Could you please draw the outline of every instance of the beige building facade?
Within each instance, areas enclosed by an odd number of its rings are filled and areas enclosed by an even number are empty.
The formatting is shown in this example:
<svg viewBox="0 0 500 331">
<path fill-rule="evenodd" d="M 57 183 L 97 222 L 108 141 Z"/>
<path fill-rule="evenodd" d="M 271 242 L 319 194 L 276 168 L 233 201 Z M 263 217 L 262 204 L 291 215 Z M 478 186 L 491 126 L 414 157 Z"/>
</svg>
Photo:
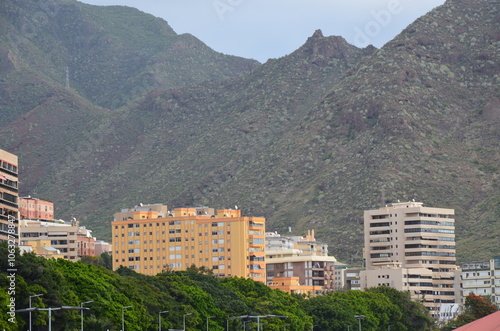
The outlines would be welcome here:
<svg viewBox="0 0 500 331">
<path fill-rule="evenodd" d="M 309 230 L 306 237 L 296 236 L 285 236 L 274 232 L 266 233 L 266 253 L 267 285 L 273 288 L 278 288 L 286 292 L 315 295 L 334 291 L 343 287 L 343 276 L 346 265 L 337 261 L 335 257 L 328 255 L 328 245 L 315 240 L 314 230 Z"/>
<path fill-rule="evenodd" d="M 453 209 L 426 207 L 420 202 L 400 202 L 374 210 L 365 211 L 364 216 L 365 245 L 364 250 L 365 270 L 361 272 L 361 280 L 363 288 L 372 286 L 385 285 L 401 290 L 410 291 L 413 298 L 422 302 L 430 311 L 433 316 L 437 318 L 441 303 L 456 303 L 459 296 L 459 290 L 457 286 L 457 270 L 455 252 L 455 222 Z"/>
<path fill-rule="evenodd" d="M 50 222 L 34 220 L 21 220 L 19 223 L 19 242 L 20 246 L 30 246 L 39 250 L 39 247 L 45 247 L 50 250 L 54 249 L 58 251 L 63 258 L 72 261 L 79 261 L 77 238 L 78 237 L 79 225 L 77 221 L 73 221 L 68 223 L 61 221 Z"/>
<path fill-rule="evenodd" d="M 222 209 L 216 211 L 212 208 L 207 207 L 187 208 L 177 208 L 169 211 L 166 205 L 141 205 L 129 209 L 125 209 L 115 214 L 112 224 L 113 252 L 113 269 L 123 266 L 144 274 L 153 275 L 168 270 L 185 270 L 192 266 L 203 267 L 213 270 L 214 276 L 225 277 L 235 276 L 249 278 L 265 283 L 265 218 L 259 217 L 242 217 L 240 209 Z"/>
<path fill-rule="evenodd" d="M 17 245 L 18 241 L 18 224 L 19 220 L 18 183 L 18 157 L 4 150 L 0 149 L 0 241 L 13 240 Z"/>
<path fill-rule="evenodd" d="M 491 298 L 491 302 L 500 308 L 500 256 L 497 256 L 486 262 L 481 262 L 463 263 L 461 271 L 462 291 L 461 299 L 463 304 L 465 301 L 465 297 L 471 293 L 480 296 L 486 296 Z"/>
</svg>

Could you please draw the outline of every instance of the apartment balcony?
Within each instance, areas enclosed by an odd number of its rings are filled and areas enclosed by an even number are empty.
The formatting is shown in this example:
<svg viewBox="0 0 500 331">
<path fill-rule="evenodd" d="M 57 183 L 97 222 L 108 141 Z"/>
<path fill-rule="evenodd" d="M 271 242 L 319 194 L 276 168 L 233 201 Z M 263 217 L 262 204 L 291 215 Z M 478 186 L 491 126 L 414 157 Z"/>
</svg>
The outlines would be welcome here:
<svg viewBox="0 0 500 331">
<path fill-rule="evenodd" d="M 374 251 L 391 250 L 390 245 L 384 244 L 377 244 L 373 245 L 373 244 L 369 246 L 370 251 Z"/>
<path fill-rule="evenodd" d="M 5 181 L 0 181 L 0 187 L 4 189 L 9 190 L 11 192 L 18 193 L 18 189 L 17 186 L 9 185 L 4 182 Z M 13 182 L 16 183 L 18 182 Z"/>
<path fill-rule="evenodd" d="M 0 198 L 0 207 L 2 204 L 8 206 L 12 208 L 18 209 L 18 206 L 17 202 L 13 202 L 5 199 L 4 198 Z"/>
</svg>

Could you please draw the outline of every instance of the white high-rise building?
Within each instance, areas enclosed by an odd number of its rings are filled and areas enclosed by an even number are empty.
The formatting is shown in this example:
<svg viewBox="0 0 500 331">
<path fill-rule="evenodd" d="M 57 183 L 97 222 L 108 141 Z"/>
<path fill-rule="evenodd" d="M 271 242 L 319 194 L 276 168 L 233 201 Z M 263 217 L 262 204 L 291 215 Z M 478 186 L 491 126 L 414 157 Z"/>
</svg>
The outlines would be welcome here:
<svg viewBox="0 0 500 331">
<path fill-rule="evenodd" d="M 384 285 L 405 291 L 410 291 L 413 298 L 419 300 L 431 311 L 431 315 L 437 318 L 441 304 L 459 302 L 458 279 L 455 252 L 455 232 L 454 209 L 426 207 L 420 202 L 400 202 L 374 210 L 365 211 L 364 216 L 365 248 L 364 247 L 365 270 L 361 274 L 363 288 Z"/>
</svg>

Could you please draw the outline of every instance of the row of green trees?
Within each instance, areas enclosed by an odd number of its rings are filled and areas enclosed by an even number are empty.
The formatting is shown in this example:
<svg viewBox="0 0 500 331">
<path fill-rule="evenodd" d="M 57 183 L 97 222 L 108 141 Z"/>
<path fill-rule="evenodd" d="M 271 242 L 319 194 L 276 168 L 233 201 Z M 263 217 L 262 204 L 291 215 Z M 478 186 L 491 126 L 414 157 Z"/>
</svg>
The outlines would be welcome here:
<svg viewBox="0 0 500 331">
<path fill-rule="evenodd" d="M 146 276 L 125 268 L 113 272 L 102 266 L 63 260 L 49 260 L 37 257 L 33 254 L 16 255 L 15 309 L 28 308 L 30 295 L 40 294 L 44 296 L 32 298 L 32 305 L 38 307 L 80 306 L 81 302 L 94 301 L 86 305 L 91 309 L 85 312 L 85 330 L 120 330 L 123 310 L 126 330 L 158 330 L 159 317 L 162 317 L 162 329 L 182 329 L 184 319 L 188 330 L 205 330 L 208 316 L 209 330 L 224 331 L 228 325 L 230 330 L 242 330 L 244 321 L 247 330 L 256 329 L 256 319 L 244 320 L 240 319 L 228 320 L 232 317 L 246 315 L 262 316 L 271 315 L 285 315 L 289 318 L 267 318 L 259 320 L 266 331 L 288 330 L 293 331 L 330 330 L 354 330 L 358 322 L 353 315 L 365 315 L 362 322 L 363 330 L 387 330 L 390 325 L 392 330 L 430 330 L 433 323 L 426 309 L 419 303 L 410 300 L 409 294 L 386 287 L 373 288 L 366 291 L 348 291 L 310 298 L 288 294 L 278 290 L 272 290 L 263 284 L 242 278 L 214 278 L 208 271 L 194 268 L 181 272 L 167 272 L 152 276 Z M 8 321 L 9 288 L 10 282 L 7 276 L 7 246 L 0 243 L 1 269 L 0 285 L 3 289 L 0 293 L 0 310 L 3 317 L 0 321 L 0 330 L 28 330 L 28 314 L 17 312 L 14 324 Z M 80 330 L 80 311 L 52 311 L 52 330 Z M 48 318 L 47 310 L 32 313 L 33 330 L 47 330 Z"/>
</svg>

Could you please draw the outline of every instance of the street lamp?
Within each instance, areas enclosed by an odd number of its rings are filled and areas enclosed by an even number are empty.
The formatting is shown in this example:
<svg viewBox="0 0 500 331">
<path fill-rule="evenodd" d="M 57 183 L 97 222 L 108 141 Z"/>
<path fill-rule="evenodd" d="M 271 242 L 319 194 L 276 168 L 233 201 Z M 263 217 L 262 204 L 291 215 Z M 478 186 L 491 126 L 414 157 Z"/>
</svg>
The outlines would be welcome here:
<svg viewBox="0 0 500 331">
<path fill-rule="evenodd" d="M 159 317 L 159 331 L 163 330 L 162 329 L 161 324 L 161 314 L 170 312 L 168 311 L 162 311 L 158 313 Z"/>
<path fill-rule="evenodd" d="M 365 315 L 355 315 L 354 318 L 358 319 L 359 329 L 359 331 L 361 331 L 361 320 L 365 318 Z"/>
<path fill-rule="evenodd" d="M 29 296 L 29 308 L 33 308 L 31 306 L 31 298 L 34 297 L 39 297 L 44 295 L 42 294 L 35 294 L 37 295 L 33 295 Z M 29 311 L 29 331 L 33 330 L 32 329 L 32 322 L 31 311 Z"/>
<path fill-rule="evenodd" d="M 388 331 L 390 331 L 392 326 L 394 325 L 388 325 Z"/>
<path fill-rule="evenodd" d="M 124 320 L 124 310 L 128 308 L 130 308 L 133 306 L 126 306 L 121 308 L 122 314 L 122 330 L 120 331 L 125 331 Z"/>
<path fill-rule="evenodd" d="M 183 331 L 187 330 L 186 329 L 185 323 L 186 325 L 185 318 L 187 316 L 192 315 L 192 313 L 187 313 L 189 314 L 184 314 L 183 317 Z"/>
<path fill-rule="evenodd" d="M 209 331 L 209 319 L 214 317 L 216 316 L 210 316 L 206 318 L 206 330 Z"/>
<path fill-rule="evenodd" d="M 36 307 L 21 309 L 13 311 L 16 312 L 22 312 L 43 311 L 47 311 L 49 312 L 48 316 L 49 318 L 48 331 L 52 331 L 52 320 L 51 322 L 52 313 L 50 313 L 54 310 L 89 310 L 89 308 L 87 307 L 81 307 L 61 306 L 63 307 L 58 307 L 40 308 Z"/>
<path fill-rule="evenodd" d="M 253 318 L 257 319 L 257 331 L 260 331 L 260 319 L 263 318 L 273 317 L 282 318 L 288 318 L 288 316 L 282 315 L 265 315 L 257 316 L 241 315 L 243 316 L 238 316 L 229 318 L 227 322 L 227 329 L 229 329 L 229 320 L 240 319 L 248 319 Z"/>
<path fill-rule="evenodd" d="M 84 329 L 84 324 L 83 317 L 84 319 L 83 313 L 83 309 L 82 308 L 81 312 L 81 331 L 85 330 Z M 83 308 L 83 306 L 83 305 L 88 303 L 92 303 L 94 301 L 85 301 L 87 302 L 82 302 L 80 305 L 80 307 Z"/>
</svg>

